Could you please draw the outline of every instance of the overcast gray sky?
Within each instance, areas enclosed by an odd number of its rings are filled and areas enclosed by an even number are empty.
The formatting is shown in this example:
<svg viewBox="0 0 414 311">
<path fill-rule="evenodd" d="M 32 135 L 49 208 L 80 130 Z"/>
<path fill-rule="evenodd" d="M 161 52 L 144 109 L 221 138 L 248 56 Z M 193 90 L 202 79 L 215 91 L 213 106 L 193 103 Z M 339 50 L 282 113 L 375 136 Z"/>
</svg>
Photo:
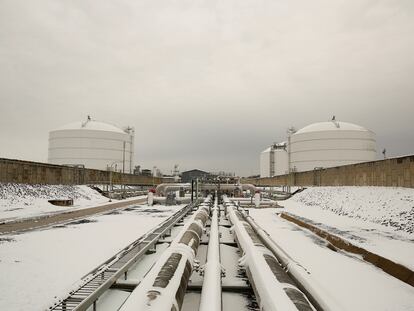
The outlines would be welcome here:
<svg viewBox="0 0 414 311">
<path fill-rule="evenodd" d="M 288 126 L 300 128 L 313 122 L 329 120 L 334 113 L 338 119 L 367 127 L 377 133 L 378 149 L 386 148 L 390 156 L 414 153 L 414 0 L 127 0 L 71 0 L 0 0 L 0 156 L 47 162 L 48 131 L 69 122 L 85 119 L 88 113 L 95 119 L 120 125 L 130 125 L 136 128 L 136 163 L 146 167 L 156 165 L 168 173 L 176 162 L 183 169 L 225 170 L 247 175 L 259 173 L 259 153 L 272 142 L 284 140 Z"/>
</svg>

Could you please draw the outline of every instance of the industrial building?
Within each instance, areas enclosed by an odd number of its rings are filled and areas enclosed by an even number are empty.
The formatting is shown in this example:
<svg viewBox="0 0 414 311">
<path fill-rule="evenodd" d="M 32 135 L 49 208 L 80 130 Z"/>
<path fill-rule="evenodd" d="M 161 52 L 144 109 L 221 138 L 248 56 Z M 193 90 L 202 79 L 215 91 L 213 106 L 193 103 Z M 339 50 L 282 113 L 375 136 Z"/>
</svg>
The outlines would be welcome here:
<svg viewBox="0 0 414 311">
<path fill-rule="evenodd" d="M 333 118 L 331 121 L 314 123 L 291 133 L 287 143 L 273 144 L 260 154 L 260 177 L 270 177 L 283 175 L 289 172 L 289 161 L 291 171 L 299 172 L 371 161 L 377 160 L 376 143 L 375 133 L 361 126 L 350 123 L 337 121 Z"/>
<path fill-rule="evenodd" d="M 65 125 L 57 129 L 50 131 L 49 136 L 48 163 L 55 164 L 77 166 L 102 170 L 111 170 L 128 173 L 132 173 L 134 166 L 134 128 L 130 127 L 121 128 L 104 122 L 93 120 L 88 116 L 87 120 L 83 122 L 79 121 Z"/>
<path fill-rule="evenodd" d="M 201 180 L 206 178 L 211 174 L 209 173 L 198 169 L 195 169 L 191 170 L 182 172 L 181 178 L 181 182 L 184 183 L 191 183 L 192 180 L 196 180 L 198 178 Z"/>
</svg>

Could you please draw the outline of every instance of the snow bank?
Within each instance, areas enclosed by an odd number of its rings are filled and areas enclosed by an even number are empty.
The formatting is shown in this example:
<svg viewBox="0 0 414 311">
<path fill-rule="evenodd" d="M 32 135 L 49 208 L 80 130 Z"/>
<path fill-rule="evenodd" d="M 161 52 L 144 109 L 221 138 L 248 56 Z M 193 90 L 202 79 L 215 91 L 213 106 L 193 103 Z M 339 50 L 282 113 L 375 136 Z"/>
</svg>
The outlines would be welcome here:
<svg viewBox="0 0 414 311">
<path fill-rule="evenodd" d="M 24 184 L 0 183 L 0 219 L 5 220 L 10 220 L 18 218 L 37 216 L 53 212 L 66 211 L 75 208 L 89 207 L 108 202 L 108 198 L 104 197 L 96 191 L 84 185 L 77 186 L 73 185 L 34 185 Z M 71 207 L 66 207 L 54 206 L 47 201 L 51 199 L 73 199 L 75 204 Z"/>
<path fill-rule="evenodd" d="M 397 231 L 401 231 L 410 234 L 414 234 L 414 189 L 408 188 L 372 187 L 316 187 L 314 188 L 309 188 L 291 198 L 289 201 L 301 203 L 307 206 L 316 206 L 324 210 L 328 210 L 338 215 L 359 219 L 382 225 Z"/>
<path fill-rule="evenodd" d="M 404 188 L 369 187 L 321 187 L 319 188 L 309 188 L 282 203 L 287 212 L 303 218 L 308 222 L 318 227 L 341 237 L 355 245 L 399 263 L 414 270 L 413 256 L 414 252 L 414 220 L 414 189 Z"/>
</svg>

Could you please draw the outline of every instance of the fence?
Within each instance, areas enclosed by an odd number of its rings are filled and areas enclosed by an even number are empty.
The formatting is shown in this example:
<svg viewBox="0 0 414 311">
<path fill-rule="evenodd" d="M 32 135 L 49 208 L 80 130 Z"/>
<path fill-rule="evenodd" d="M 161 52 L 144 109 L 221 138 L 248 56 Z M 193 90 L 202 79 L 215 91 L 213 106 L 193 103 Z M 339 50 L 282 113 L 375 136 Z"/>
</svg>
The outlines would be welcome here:
<svg viewBox="0 0 414 311">
<path fill-rule="evenodd" d="M 111 173 L 107 171 L 50 164 L 27 161 L 0 158 L 0 182 L 36 184 L 110 184 Z M 156 185 L 162 183 L 162 178 L 112 172 L 112 184 L 141 185 Z"/>
<path fill-rule="evenodd" d="M 414 155 L 400 157 L 341 166 L 323 169 L 316 169 L 312 171 L 300 172 L 295 172 L 288 175 L 284 175 L 266 178 L 247 178 L 242 180 L 243 183 L 251 183 L 257 186 L 282 186 L 286 185 L 299 186 L 375 186 L 398 187 L 407 187 L 414 188 Z"/>
</svg>

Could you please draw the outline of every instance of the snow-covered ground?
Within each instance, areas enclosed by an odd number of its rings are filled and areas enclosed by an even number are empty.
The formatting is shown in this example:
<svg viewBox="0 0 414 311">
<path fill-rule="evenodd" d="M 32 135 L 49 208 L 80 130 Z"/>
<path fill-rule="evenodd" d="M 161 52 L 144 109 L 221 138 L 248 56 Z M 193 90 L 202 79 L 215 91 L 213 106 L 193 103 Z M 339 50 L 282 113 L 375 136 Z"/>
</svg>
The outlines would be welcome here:
<svg viewBox="0 0 414 311">
<path fill-rule="evenodd" d="M 53 303 L 55 297 L 65 296 L 77 283 L 87 273 L 121 249 L 147 232 L 183 206 L 163 206 L 157 205 L 150 208 L 144 205 L 89 218 L 85 221 L 77 221 L 64 225 L 58 225 L 51 228 L 14 235 L 0 235 L 0 310 L 14 311 L 21 310 L 45 310 Z"/>
<path fill-rule="evenodd" d="M 45 215 L 60 212 L 62 212 L 107 204 L 109 200 L 98 192 L 85 185 L 36 185 L 22 184 L 0 183 L 0 221 L 9 221 L 19 219 Z M 49 203 L 49 199 L 74 199 L 74 205 L 69 207 L 56 206 Z"/>
<path fill-rule="evenodd" d="M 347 239 L 357 245 L 414 269 L 414 236 L 413 231 L 414 189 L 374 187 L 319 187 L 308 189 L 281 203 L 284 207 L 284 211 L 303 218 L 321 228 Z M 390 276 L 381 270 L 353 255 L 342 252 L 334 252 L 326 247 L 326 243 L 310 232 L 278 216 L 280 209 L 264 209 L 260 210 L 251 210 L 251 216 L 270 234 L 272 238 L 296 260 L 307 269 L 326 291 L 327 295 L 331 295 L 337 302 L 337 310 L 414 310 L 414 288 Z"/>
<path fill-rule="evenodd" d="M 300 203 L 309 207 L 315 207 L 322 210 L 326 210 L 341 216 L 345 216 L 349 218 L 360 219 L 366 222 L 375 223 L 403 233 L 408 233 L 414 237 L 414 189 L 410 188 L 368 187 L 316 187 L 309 188 L 293 197 L 290 201 Z"/>
<path fill-rule="evenodd" d="M 414 235 L 413 231 L 414 223 L 414 189 L 404 188 L 364 187 L 323 187 L 319 188 L 309 188 L 280 204 L 285 207 L 284 211 L 303 218 L 307 221 L 317 226 L 341 237 L 356 245 L 383 256 L 414 270 Z"/>
</svg>

